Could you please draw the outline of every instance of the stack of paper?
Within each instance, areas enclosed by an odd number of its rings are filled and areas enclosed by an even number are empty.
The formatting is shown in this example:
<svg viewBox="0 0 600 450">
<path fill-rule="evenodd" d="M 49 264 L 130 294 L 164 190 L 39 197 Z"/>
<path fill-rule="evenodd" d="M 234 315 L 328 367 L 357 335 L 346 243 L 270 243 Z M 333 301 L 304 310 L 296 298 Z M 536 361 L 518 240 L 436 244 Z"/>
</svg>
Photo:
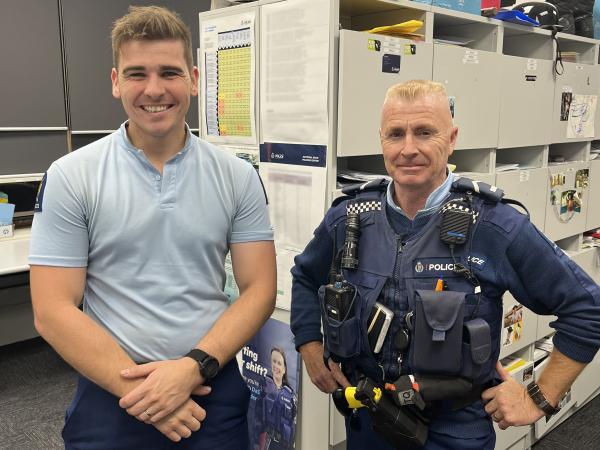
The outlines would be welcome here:
<svg viewBox="0 0 600 450">
<path fill-rule="evenodd" d="M 376 174 L 368 172 L 356 171 L 345 169 L 338 169 L 337 180 L 342 183 L 357 183 L 369 181 L 384 178 L 392 180 L 388 175 L 382 174 Z"/>
<path fill-rule="evenodd" d="M 397 37 L 404 37 L 412 39 L 424 39 L 424 34 L 414 33 L 423 26 L 423 22 L 419 20 L 410 20 L 405 22 L 393 25 L 387 26 L 378 27 L 365 31 L 372 34 L 379 34 Z"/>
<path fill-rule="evenodd" d="M 579 61 L 579 55 L 581 55 L 577 52 L 569 51 L 561 51 L 560 54 L 561 54 L 561 58 L 563 62 L 569 62 L 578 63 Z"/>
<path fill-rule="evenodd" d="M 527 363 L 524 359 L 518 357 L 508 356 L 502 360 L 502 364 L 507 371 L 512 374 Z"/>
<path fill-rule="evenodd" d="M 452 45 L 465 46 L 473 42 L 473 39 L 469 39 L 464 37 L 445 35 L 439 35 L 434 37 L 434 43 L 439 44 L 445 44 Z"/>
<path fill-rule="evenodd" d="M 552 337 L 549 337 L 536 341 L 535 346 L 536 349 L 539 349 L 545 351 L 550 352 L 553 350 L 553 346 Z"/>
<path fill-rule="evenodd" d="M 496 166 L 496 172 L 501 172 L 519 169 L 519 164 L 517 163 L 509 164 L 505 164 L 497 163 Z"/>
</svg>

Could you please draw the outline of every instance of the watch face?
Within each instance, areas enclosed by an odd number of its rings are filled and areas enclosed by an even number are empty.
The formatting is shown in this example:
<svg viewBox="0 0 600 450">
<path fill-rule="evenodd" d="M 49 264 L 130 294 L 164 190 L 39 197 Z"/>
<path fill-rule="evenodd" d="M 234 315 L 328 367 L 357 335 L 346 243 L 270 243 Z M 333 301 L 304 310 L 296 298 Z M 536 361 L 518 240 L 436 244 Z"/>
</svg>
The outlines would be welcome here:
<svg viewBox="0 0 600 450">
<path fill-rule="evenodd" d="M 218 360 L 212 357 L 208 357 L 202 362 L 201 367 L 201 372 L 202 376 L 206 379 L 212 379 L 217 373 L 219 369 L 219 365 Z"/>
</svg>

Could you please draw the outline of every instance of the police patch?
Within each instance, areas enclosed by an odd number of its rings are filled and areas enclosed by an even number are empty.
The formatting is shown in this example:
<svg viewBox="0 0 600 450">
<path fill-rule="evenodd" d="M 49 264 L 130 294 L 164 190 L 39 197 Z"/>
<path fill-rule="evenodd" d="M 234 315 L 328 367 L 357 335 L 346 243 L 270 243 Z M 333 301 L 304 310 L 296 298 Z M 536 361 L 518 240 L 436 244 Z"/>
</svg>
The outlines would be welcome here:
<svg viewBox="0 0 600 450">
<path fill-rule="evenodd" d="M 44 192 L 46 183 L 47 176 L 47 172 L 46 172 L 43 177 L 38 188 L 34 209 L 34 212 L 42 212 Z"/>
<path fill-rule="evenodd" d="M 480 270 L 483 270 L 485 266 L 486 262 L 486 260 L 482 257 L 478 255 L 470 255 L 468 258 L 468 262 L 474 267 Z"/>
<path fill-rule="evenodd" d="M 415 277 L 438 277 L 447 276 L 452 273 L 455 266 L 455 263 L 452 258 L 437 258 L 418 258 L 413 261 L 413 273 Z M 460 258 L 457 258 L 456 263 L 461 262 Z"/>
</svg>

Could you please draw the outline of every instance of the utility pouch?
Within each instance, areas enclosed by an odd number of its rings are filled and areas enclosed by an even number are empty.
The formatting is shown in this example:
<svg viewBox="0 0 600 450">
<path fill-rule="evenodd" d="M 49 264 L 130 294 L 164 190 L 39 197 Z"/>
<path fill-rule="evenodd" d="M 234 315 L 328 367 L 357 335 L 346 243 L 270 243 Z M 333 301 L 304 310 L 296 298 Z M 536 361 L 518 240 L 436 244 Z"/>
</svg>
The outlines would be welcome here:
<svg viewBox="0 0 600 450">
<path fill-rule="evenodd" d="M 461 376 L 474 380 L 479 377 L 483 364 L 489 360 L 491 353 L 491 333 L 489 324 L 481 318 L 476 318 L 465 322 L 464 327 L 463 352 L 463 364 Z"/>
<path fill-rule="evenodd" d="M 343 359 L 351 358 L 359 354 L 361 349 L 361 332 L 359 316 L 356 312 L 358 309 L 357 289 L 353 287 L 353 295 L 348 304 L 349 309 L 346 314 L 338 314 L 339 320 L 335 318 L 337 316 L 332 313 L 331 307 L 328 308 L 328 303 L 326 297 L 326 290 L 327 286 L 321 286 L 318 291 L 326 348 L 333 355 Z"/>
<path fill-rule="evenodd" d="M 461 370 L 465 292 L 443 291 L 415 290 L 415 313 L 413 335 L 413 347 L 411 353 L 411 366 L 415 374 L 422 374 L 450 376 L 460 375 Z"/>
</svg>

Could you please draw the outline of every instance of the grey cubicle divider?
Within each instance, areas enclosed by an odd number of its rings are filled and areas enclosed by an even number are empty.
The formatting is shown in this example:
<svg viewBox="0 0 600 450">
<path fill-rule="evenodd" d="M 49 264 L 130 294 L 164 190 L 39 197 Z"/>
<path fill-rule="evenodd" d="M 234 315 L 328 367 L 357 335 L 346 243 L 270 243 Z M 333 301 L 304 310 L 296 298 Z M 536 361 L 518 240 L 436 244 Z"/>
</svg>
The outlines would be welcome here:
<svg viewBox="0 0 600 450">
<path fill-rule="evenodd" d="M 112 64 L 112 55 L 110 33 L 113 21 L 126 13 L 130 3 L 137 5 L 164 5 L 178 12 L 192 32 L 192 48 L 198 48 L 198 13 L 210 9 L 210 0 L 136 1 L 132 2 L 123 0 L 102 2 L 95 0 L 62 0 L 62 9 L 64 22 L 66 59 L 68 78 L 71 124 L 73 131 L 92 130 L 112 130 L 117 128 L 126 118 L 119 100 L 112 98 L 110 75 Z M 194 128 L 198 122 L 197 102 L 192 101 L 186 120 Z"/>
<path fill-rule="evenodd" d="M 107 133 L 97 133 L 75 134 L 71 134 L 71 148 L 73 151 L 83 147 L 87 145 L 108 135 L 108 131 Z"/>
<path fill-rule="evenodd" d="M 67 136 L 66 131 L 44 131 L 6 132 L 0 133 L 0 175 L 6 175 L 36 173 L 41 173 L 45 172 L 52 162 L 67 153 Z"/>
<path fill-rule="evenodd" d="M 22 127 L 66 127 L 66 119 L 63 86 L 63 78 L 58 5 L 58 1 L 24 0 L 3 0 L 0 16 L 0 59 L 3 63 L 0 87 L 0 96 L 3 106 L 0 110 L 0 128 Z"/>
</svg>

